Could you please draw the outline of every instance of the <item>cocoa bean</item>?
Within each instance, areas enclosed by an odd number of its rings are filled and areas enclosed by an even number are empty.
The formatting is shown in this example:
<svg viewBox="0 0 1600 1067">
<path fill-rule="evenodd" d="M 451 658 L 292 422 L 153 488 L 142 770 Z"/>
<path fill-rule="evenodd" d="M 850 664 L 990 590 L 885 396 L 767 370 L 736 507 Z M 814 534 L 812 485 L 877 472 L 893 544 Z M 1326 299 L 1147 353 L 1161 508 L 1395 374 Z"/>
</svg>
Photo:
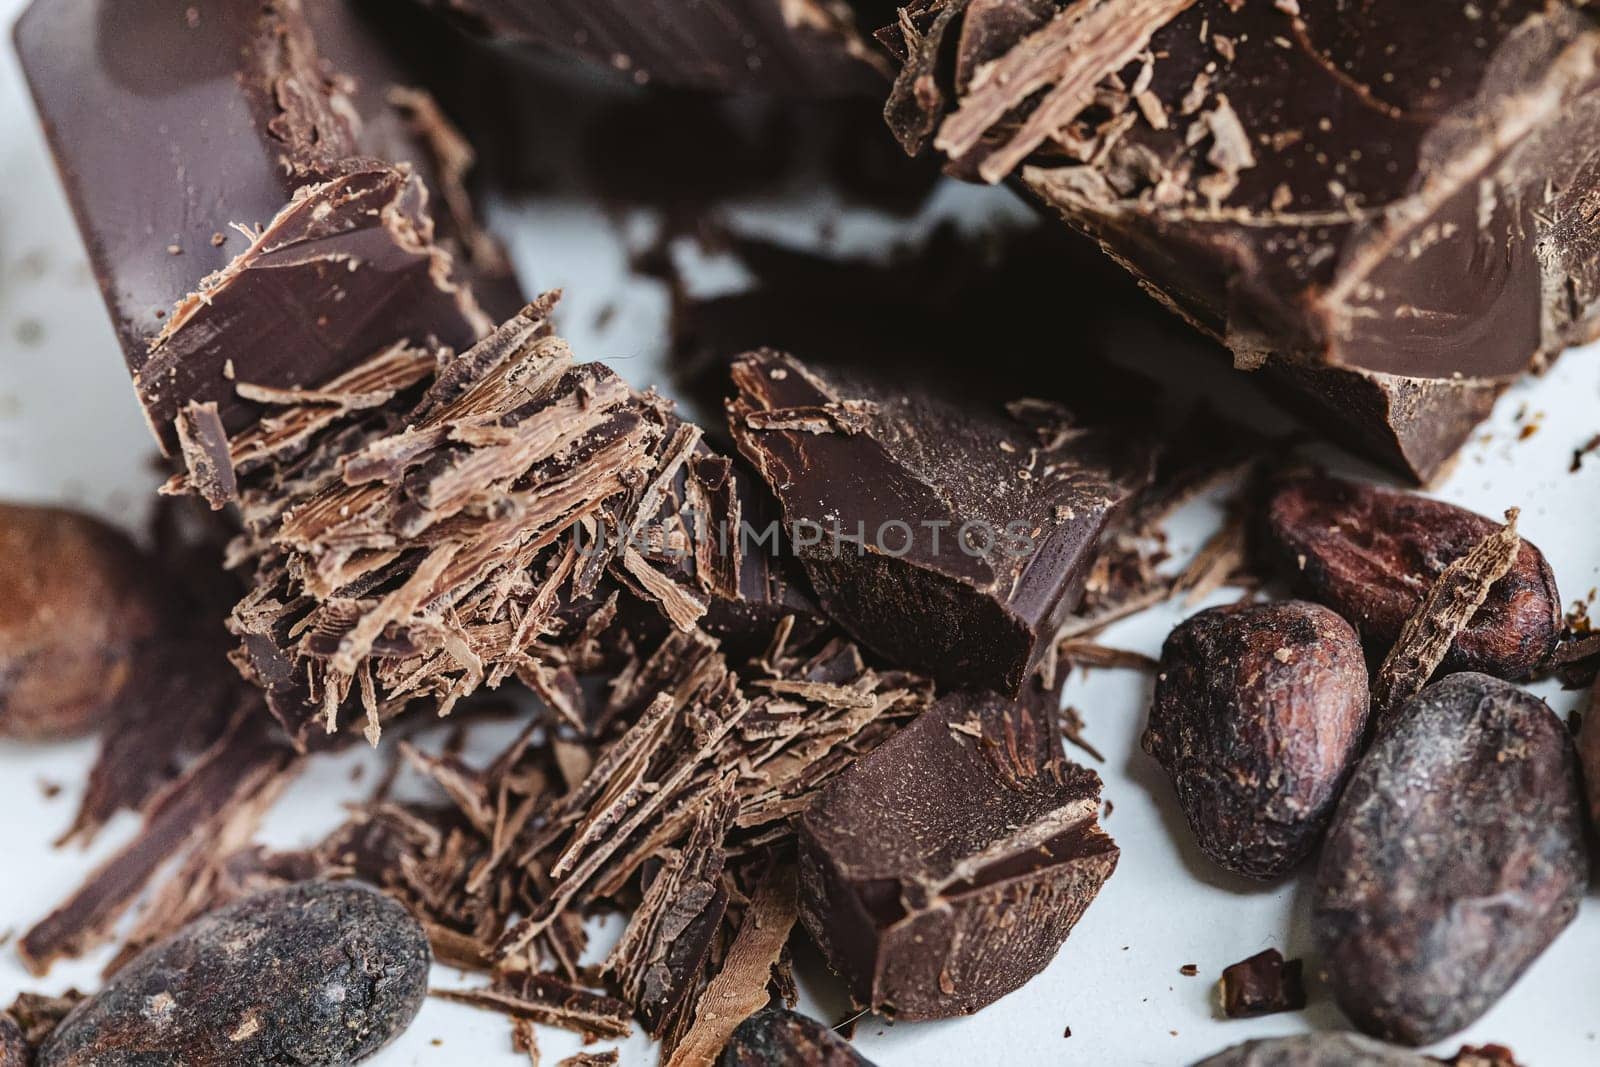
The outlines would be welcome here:
<svg viewBox="0 0 1600 1067">
<path fill-rule="evenodd" d="M 1458 507 L 1418 495 L 1320 476 L 1290 478 L 1275 489 L 1266 507 L 1265 536 L 1269 550 L 1296 579 L 1304 594 L 1338 611 L 1358 629 L 1371 657 L 1384 657 L 1443 569 L 1501 528 L 1495 521 Z M 1526 677 L 1551 655 L 1561 632 L 1561 600 L 1552 571 L 1539 549 L 1524 540 L 1509 573 L 1492 587 L 1488 597 L 1453 643 L 1443 662 L 1444 672 L 1479 671 L 1510 679 Z"/>
<path fill-rule="evenodd" d="M 1422 691 L 1385 724 L 1350 778 L 1325 842 L 1315 886 L 1312 926 L 1330 985 L 1340 1005 L 1360 1029 L 1382 1038 L 1417 1045 L 1438 1041 L 1480 1017 L 1573 919 L 1588 876 L 1576 752 L 1568 729 L 1542 701 L 1485 674 L 1452 675 Z"/>
<path fill-rule="evenodd" d="M 148 1067 L 166 1064 L 202 1067 L 328 1067 L 356 1062 L 376 1052 L 406 1028 L 420 1009 L 426 990 L 430 951 L 420 924 L 397 902 L 358 883 L 308 882 L 252 896 L 204 917 L 133 959 L 98 993 L 73 1010 L 38 1051 L 37 1067 Z"/>
<path fill-rule="evenodd" d="M 1285 1038 L 1250 1041 L 1230 1048 L 1197 1063 L 1193 1067 L 1437 1067 L 1438 1061 L 1354 1034 L 1344 1033 L 1318 1033 Z"/>
<path fill-rule="evenodd" d="M 1597 682 L 1591 694 L 1590 705 L 1583 717 L 1577 742 L 1589 813 L 1593 825 L 1600 828 L 1600 682 Z"/>
<path fill-rule="evenodd" d="M 28 1067 L 31 1057 L 30 1051 L 18 1024 L 8 1013 L 0 1013 L 0 1067 Z"/>
<path fill-rule="evenodd" d="M 1326 607 L 1302 601 L 1214 608 L 1197 614 L 1175 629 L 1164 645 L 1144 747 L 1165 769 L 1203 852 L 1224 869 L 1262 880 L 1282 877 L 1309 856 L 1333 812 L 1339 792 L 1359 752 L 1369 712 L 1366 667 L 1357 635 L 1348 623 Z"/>
<path fill-rule="evenodd" d="M 789 1011 L 769 1008 L 752 1016 L 739 1026 L 717 1061 L 717 1067 L 786 1067 L 803 1064 L 807 1067 L 873 1067 L 871 1062 L 860 1056 L 849 1043 L 827 1027 L 811 1019 Z"/>
<path fill-rule="evenodd" d="M 0 735 L 37 741 L 85 733 L 102 723 L 133 670 L 137 648 L 158 629 L 160 598 L 148 559 L 121 533 L 90 516 L 62 509 L 0 503 L 0 633 Z"/>
</svg>

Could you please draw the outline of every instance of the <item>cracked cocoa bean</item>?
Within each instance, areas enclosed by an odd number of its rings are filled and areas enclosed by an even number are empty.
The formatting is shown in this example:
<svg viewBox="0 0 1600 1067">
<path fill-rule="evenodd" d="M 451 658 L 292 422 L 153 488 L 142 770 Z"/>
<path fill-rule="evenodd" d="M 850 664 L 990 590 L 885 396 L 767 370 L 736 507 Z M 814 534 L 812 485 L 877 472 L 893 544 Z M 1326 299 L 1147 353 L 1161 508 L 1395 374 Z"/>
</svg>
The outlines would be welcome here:
<svg viewBox="0 0 1600 1067">
<path fill-rule="evenodd" d="M 1332 815 L 1340 791 L 1359 752 L 1369 713 L 1366 666 L 1357 635 L 1347 622 L 1328 608 L 1302 601 L 1213 608 L 1193 616 L 1174 630 L 1163 648 L 1155 695 L 1142 746 L 1165 768 L 1202 851 L 1222 868 L 1256 879 L 1273 879 L 1288 873 L 1310 854 Z"/>
<path fill-rule="evenodd" d="M 739 1026 L 717 1060 L 717 1067 L 782 1067 L 801 1063 L 807 1067 L 873 1067 L 871 1062 L 860 1056 L 847 1041 L 819 1022 L 789 1011 L 769 1008 L 757 1013 Z"/>
<path fill-rule="evenodd" d="M 1588 870 L 1576 752 L 1568 729 L 1544 702 L 1486 674 L 1455 674 L 1425 689 L 1389 719 L 1351 777 L 1326 839 L 1315 884 L 1312 926 L 1330 985 L 1340 1005 L 1362 1031 L 1390 1040 L 1419 1046 L 1445 1038 L 1484 1014 L 1572 920 L 1587 883 Z"/>
<path fill-rule="evenodd" d="M 1500 527 L 1500 523 L 1456 506 L 1414 494 L 1320 476 L 1290 478 L 1275 489 L 1266 508 L 1267 547 L 1296 579 L 1304 594 L 1334 609 L 1355 625 L 1372 657 L 1385 655 L 1442 570 Z M 1454 642 L 1443 663 L 1443 672 L 1478 671 L 1509 679 L 1524 678 L 1544 663 L 1556 646 L 1561 627 L 1561 600 L 1551 568 L 1538 548 L 1524 540 L 1510 572 L 1490 589 L 1488 598 Z"/>
<path fill-rule="evenodd" d="M 0 630 L 0 735 L 36 741 L 84 734 L 102 723 L 133 670 L 138 646 L 157 631 L 161 602 L 147 558 L 122 533 L 87 515 L 58 508 L 0 504 Z"/>
<path fill-rule="evenodd" d="M 1437 1067 L 1438 1061 L 1354 1034 L 1344 1033 L 1318 1033 L 1285 1038 L 1250 1041 L 1230 1048 L 1197 1063 L 1193 1067 Z"/>
<path fill-rule="evenodd" d="M 38 1051 L 37 1067 L 145 1067 L 181 1064 L 188 1067 L 331 1067 L 360 1061 L 386 1045 L 409 1025 L 423 1004 L 431 953 L 420 924 L 396 901 L 358 883 L 309 882 L 251 896 L 199 920 L 129 962 L 102 991 L 73 1010 Z"/>
</svg>

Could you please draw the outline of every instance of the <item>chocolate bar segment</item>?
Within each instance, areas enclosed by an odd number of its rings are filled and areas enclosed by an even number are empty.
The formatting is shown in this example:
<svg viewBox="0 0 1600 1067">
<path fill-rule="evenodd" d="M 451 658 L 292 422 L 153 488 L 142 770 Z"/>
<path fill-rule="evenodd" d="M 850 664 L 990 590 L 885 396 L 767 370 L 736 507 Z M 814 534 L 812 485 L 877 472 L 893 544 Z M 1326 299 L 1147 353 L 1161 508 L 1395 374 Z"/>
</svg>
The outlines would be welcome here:
<svg viewBox="0 0 1600 1067">
<path fill-rule="evenodd" d="M 959 693 L 945 698 L 830 784 L 800 819 L 801 918 L 833 968 L 847 979 L 858 1003 L 901 1019 L 945 1018 L 974 1012 L 1026 983 L 1049 962 L 1118 862 L 1118 848 L 1096 823 L 1101 782 L 1094 773 L 1063 761 L 1058 737 L 1035 708 L 988 694 Z"/>
<path fill-rule="evenodd" d="M 893 4 L 883 0 L 550 0 L 424 0 L 463 18 L 478 31 L 500 39 L 532 44 L 612 68 L 639 84 L 657 83 L 718 91 L 759 90 L 794 96 L 828 96 L 882 93 L 890 71 L 880 50 L 862 32 L 893 17 Z"/>
<path fill-rule="evenodd" d="M 1059 405 L 1019 400 L 1007 408 L 965 407 L 939 395 L 836 371 L 813 371 L 791 357 L 767 351 L 747 355 L 731 368 L 738 397 L 729 404 L 730 426 L 741 449 L 782 503 L 786 530 L 826 612 L 865 644 L 898 663 L 914 666 L 949 682 L 1016 693 L 1079 598 L 1102 531 L 1113 516 L 1150 478 L 1154 451 L 1135 433 L 1118 434 L 1084 425 Z"/>
<path fill-rule="evenodd" d="M 1579 206 L 1595 182 L 1582 149 L 1600 128 L 1599 26 L 1581 4 L 1513 0 L 1458 6 L 1234 3 L 1224 0 L 1121 0 L 1047 4 L 937 2 L 920 5 L 911 33 L 894 35 L 905 62 L 891 121 L 909 148 L 931 145 L 962 175 L 992 181 L 1010 177 L 1073 227 L 1096 239 L 1153 294 L 1230 348 L 1242 368 L 1272 367 L 1359 438 L 1427 478 L 1500 386 L 1536 362 L 1594 334 L 1596 275 Z M 996 9 L 1033 11 L 998 39 Z M 957 58 L 948 70 L 930 58 L 934 32 Z M 931 76 L 941 91 L 908 95 L 910 81 Z M 1427 427 L 1429 410 L 1449 424 L 1439 431 Z"/>
<path fill-rule="evenodd" d="M 16 25 L 18 51 L 129 367 L 138 378 L 150 419 L 170 451 L 177 445 L 170 421 L 187 401 L 217 401 L 224 425 L 237 430 L 244 420 L 223 380 L 227 356 L 245 380 L 287 386 L 320 382 L 390 341 L 433 335 L 464 348 L 486 330 L 491 318 L 477 311 L 467 289 L 477 280 L 492 311 L 521 304 L 499 247 L 479 233 L 449 160 L 449 133 L 415 94 L 395 96 L 401 78 L 355 16 L 350 0 L 233 0 L 197 5 L 179 0 L 36 0 Z M 214 331 L 204 341 L 176 335 L 202 301 L 270 250 L 305 262 L 224 311 L 211 311 L 193 332 Z M 303 225 L 290 248 L 282 231 L 297 206 L 332 213 L 315 231 Z M 379 209 L 383 217 L 362 224 L 348 215 L 357 209 Z M 326 284 L 336 262 L 347 276 L 342 287 Z M 196 345 L 210 350 L 198 364 L 184 362 Z M 430 274 L 437 293 L 416 285 Z"/>
</svg>

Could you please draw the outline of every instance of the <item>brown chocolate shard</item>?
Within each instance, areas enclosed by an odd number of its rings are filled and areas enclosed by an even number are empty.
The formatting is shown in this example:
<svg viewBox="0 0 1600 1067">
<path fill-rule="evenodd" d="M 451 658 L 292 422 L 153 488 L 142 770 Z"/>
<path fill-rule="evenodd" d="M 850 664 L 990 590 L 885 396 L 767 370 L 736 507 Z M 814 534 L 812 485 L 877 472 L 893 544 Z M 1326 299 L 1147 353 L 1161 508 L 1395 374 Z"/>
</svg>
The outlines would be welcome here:
<svg viewBox="0 0 1600 1067">
<path fill-rule="evenodd" d="M 815 371 L 788 356 L 762 351 L 742 358 L 731 370 L 738 397 L 729 404 L 730 427 L 739 446 L 780 500 L 792 543 L 827 613 L 876 652 L 949 681 L 1016 692 L 1047 650 L 1061 621 L 1076 607 L 1103 529 L 1152 475 L 1153 452 L 1135 435 L 1117 435 L 1078 423 L 1066 409 L 1039 401 L 1016 401 L 1006 410 L 968 409 L 932 393 L 912 392 L 833 371 Z"/>
<path fill-rule="evenodd" d="M 427 220 L 428 186 L 442 176 L 429 138 L 415 136 L 389 94 L 403 75 L 358 20 L 352 0 L 227 0 L 200 8 L 180 0 L 125 5 L 94 0 L 40 1 L 30 6 L 16 26 L 17 48 L 130 370 L 136 376 L 154 428 L 169 450 L 176 445 L 169 422 L 189 400 L 216 401 L 229 432 L 242 427 L 237 400 L 224 383 L 228 360 L 258 381 L 287 385 L 321 381 L 390 340 L 435 336 L 464 346 L 488 325 L 464 293 L 474 281 L 494 312 L 505 315 L 520 302 L 502 256 L 472 261 L 488 245 L 447 199 L 436 236 Z M 387 209 L 385 217 L 354 226 L 346 208 L 313 200 L 344 220 L 320 228 L 320 243 L 262 247 L 262 228 L 280 217 L 297 192 L 337 181 L 343 194 L 359 172 L 368 175 L 367 207 Z M 254 297 L 202 315 L 186 336 L 172 337 L 174 307 L 200 290 L 204 280 L 237 274 L 241 254 L 282 267 L 303 258 L 273 289 L 257 276 L 240 285 Z M 336 289 L 359 299 L 337 306 L 326 302 Z M 387 194 L 369 185 L 388 181 Z"/>
<path fill-rule="evenodd" d="M 1592 180 L 1583 157 L 1567 147 L 1590 139 L 1599 29 L 1581 4 L 1506 2 L 1431 12 L 1204 0 L 1105 0 L 1059 5 L 1049 21 L 1019 20 L 1008 42 L 999 42 L 972 13 L 945 29 L 957 59 L 920 98 L 928 110 L 901 119 L 902 129 L 937 129 L 932 141 L 956 172 L 994 181 L 1010 175 L 1069 225 L 1096 239 L 1153 294 L 1233 350 L 1238 366 L 1267 367 L 1373 452 L 1429 479 L 1504 382 L 1594 332 L 1596 283 L 1574 208 Z M 923 32 L 962 0 L 921 5 L 910 36 Z M 1380 40 L 1417 62 L 1399 62 Z"/>
<path fill-rule="evenodd" d="M 1303 979 L 1303 962 L 1298 959 L 1285 961 L 1279 950 L 1269 949 L 1229 966 L 1223 971 L 1219 986 L 1223 1012 L 1229 1018 L 1244 1018 L 1303 1009 L 1307 1002 Z"/>
<path fill-rule="evenodd" d="M 827 1027 L 804 1016 L 774 1007 L 759 1012 L 740 1024 L 717 1061 L 717 1067 L 779 1067 L 791 1064 L 805 1064 L 811 1067 L 872 1067 L 871 1063 L 860 1055 L 844 1040 Z"/>
<path fill-rule="evenodd" d="M 466 19 L 474 27 L 497 38 L 528 43 L 571 54 L 611 68 L 638 84 L 654 83 L 720 91 L 759 90 L 797 96 L 829 96 L 880 92 L 887 79 L 887 63 L 862 35 L 874 22 L 858 25 L 856 8 L 869 19 L 882 18 L 890 6 L 882 0 L 734 0 L 713 5 L 683 0 L 427 0 Z"/>
<path fill-rule="evenodd" d="M 587 1038 L 624 1038 L 632 1032 L 631 1010 L 627 1004 L 617 999 L 574 987 L 553 974 L 498 975 L 492 985 L 482 989 L 434 990 L 431 994 L 438 998 L 502 1013 L 511 1017 L 578 1032 Z"/>
<path fill-rule="evenodd" d="M 192 841 L 208 822 L 226 818 L 233 809 L 258 799 L 257 794 L 270 795 L 268 784 L 279 778 L 291 761 L 288 747 L 273 739 L 259 705 L 246 707 L 235 718 L 227 733 L 183 774 L 151 799 L 140 834 L 107 860 L 75 894 L 27 932 L 18 943 L 17 952 L 31 972 L 43 975 L 59 957 L 80 953 L 110 937 L 110 927 L 145 886 L 161 864 Z"/>
<path fill-rule="evenodd" d="M 1031 709 L 990 695 L 962 693 L 944 699 L 825 788 L 799 821 L 802 920 L 833 968 L 848 980 L 853 996 L 864 1006 L 904 1019 L 942 1018 L 974 1012 L 1017 988 L 1045 967 L 1115 867 L 1119 850 L 1097 824 L 1100 784 L 1096 774 L 1063 762 L 1056 736 Z"/>
</svg>

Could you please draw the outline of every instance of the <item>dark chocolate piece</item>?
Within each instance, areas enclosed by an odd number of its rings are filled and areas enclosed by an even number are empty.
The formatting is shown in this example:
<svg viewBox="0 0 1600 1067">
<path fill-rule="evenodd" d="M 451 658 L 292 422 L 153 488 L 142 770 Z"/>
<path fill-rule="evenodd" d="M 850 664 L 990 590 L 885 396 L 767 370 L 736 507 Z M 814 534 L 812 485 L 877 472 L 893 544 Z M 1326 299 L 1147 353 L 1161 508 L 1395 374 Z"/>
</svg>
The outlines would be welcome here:
<svg viewBox="0 0 1600 1067">
<path fill-rule="evenodd" d="M 1287 874 L 1313 853 L 1364 741 L 1370 705 L 1366 668 L 1359 640 L 1349 623 L 1329 609 L 1303 601 L 1213 607 L 1190 618 L 1172 631 L 1163 648 L 1152 709 L 1141 744 L 1166 770 L 1202 851 L 1220 866 L 1248 877 L 1270 880 Z"/>
<path fill-rule="evenodd" d="M 738 445 L 778 497 L 792 543 L 827 613 L 873 650 L 951 682 L 1015 692 L 1048 648 L 1060 623 L 1076 607 L 1103 529 L 1152 474 L 1153 452 L 1135 431 L 1119 435 L 1079 424 L 1066 409 L 1039 401 L 1016 401 L 1006 410 L 956 404 L 937 395 L 835 372 L 812 371 L 791 357 L 765 351 L 744 357 L 731 369 L 738 397 L 729 404 L 730 425 Z"/>
<path fill-rule="evenodd" d="M 796 96 L 827 96 L 881 93 L 888 82 L 888 63 L 862 31 L 893 15 L 888 0 L 501 0 L 425 0 L 462 17 L 480 31 L 505 40 L 520 41 L 571 54 L 613 70 L 639 84 L 656 83 L 719 91 L 758 90 Z"/>
<path fill-rule="evenodd" d="M 802 1063 L 809 1067 L 872 1067 L 872 1063 L 860 1055 L 847 1042 L 821 1023 L 796 1013 L 775 1008 L 768 1008 L 752 1016 L 740 1025 L 717 1061 L 717 1067 L 785 1067 Z"/>
<path fill-rule="evenodd" d="M 112 725 L 120 709 L 118 701 L 124 690 L 141 681 L 141 657 L 161 630 L 168 614 L 151 559 L 119 531 L 88 515 L 58 508 L 0 503 L 0 635 L 0 736 L 36 740 L 65 738 Z"/>
<path fill-rule="evenodd" d="M 1278 949 L 1269 949 L 1224 969 L 1219 983 L 1223 1012 L 1229 1019 L 1245 1018 L 1303 1009 L 1307 1002 L 1303 979 L 1303 962 L 1298 959 L 1285 961 Z"/>
<path fill-rule="evenodd" d="M 1386 656 L 1443 571 L 1501 528 L 1492 520 L 1442 501 L 1367 484 L 1314 475 L 1289 478 L 1277 486 L 1267 503 L 1264 523 L 1267 546 L 1307 595 L 1338 611 L 1356 627 L 1374 660 Z M 1509 678 L 1525 677 L 1544 663 L 1555 649 L 1562 625 L 1561 600 L 1551 568 L 1537 547 L 1523 540 L 1509 574 L 1490 587 L 1488 597 L 1456 638 L 1444 660 L 1445 670 L 1474 670 Z"/>
<path fill-rule="evenodd" d="M 413 133 L 414 97 L 392 104 L 389 95 L 401 76 L 355 18 L 349 0 L 230 0 L 198 6 L 181 0 L 37 0 L 16 24 L 17 47 L 101 287 L 154 428 L 170 450 L 176 444 L 170 421 L 189 400 L 218 401 L 223 423 L 233 432 L 246 421 L 225 379 L 231 370 L 247 381 L 286 386 L 319 382 L 395 339 L 433 336 L 464 347 L 490 323 L 466 290 L 477 279 L 492 310 L 503 313 L 516 295 L 505 261 L 479 233 L 437 161 L 438 138 Z M 214 296 L 235 288 L 233 307 L 210 309 L 184 338 L 172 335 L 196 310 L 178 306 L 206 283 Z M 322 193 L 297 205 L 333 212 L 325 221 L 285 217 L 294 194 L 312 187 Z M 242 270 L 241 256 L 296 270 L 275 272 L 276 287 Z M 435 245 L 426 188 L 433 182 L 441 242 Z M 357 208 L 384 210 L 382 218 L 353 219 Z M 279 233 L 260 234 L 277 219 Z"/>
<path fill-rule="evenodd" d="M 1312 928 L 1330 985 L 1342 1009 L 1362 1030 L 1385 1039 L 1418 1046 L 1443 1039 L 1484 1014 L 1572 921 L 1587 885 L 1589 868 L 1577 756 L 1570 733 L 1544 702 L 1488 675 L 1465 673 L 1451 676 L 1422 691 L 1383 725 L 1350 780 L 1323 847 L 1313 898 Z"/>
<path fill-rule="evenodd" d="M 358 883 L 309 882 L 244 899 L 198 921 L 126 964 L 101 991 L 72 1010 L 38 1052 L 37 1067 L 128 1067 L 155 1062 L 179 1062 L 196 1067 L 267 1067 L 281 1063 L 348 1064 L 367 1058 L 401 1034 L 420 1010 L 426 994 L 430 952 L 422 928 L 396 901 Z"/>
<path fill-rule="evenodd" d="M 858 1003 L 902 1019 L 928 1019 L 970 1014 L 1018 988 L 1046 966 L 1117 864 L 1118 848 L 1097 824 L 1100 782 L 1094 773 L 1063 761 L 1058 737 L 1035 709 L 988 694 L 960 693 L 945 698 L 830 784 L 799 820 L 802 920 L 832 967 L 846 978 Z"/>
<path fill-rule="evenodd" d="M 1507 0 L 1441 10 L 1183 0 L 1116 0 L 1068 5 L 1003 24 L 986 4 L 936 0 L 916 12 L 911 33 L 899 33 L 903 86 L 928 74 L 918 46 L 954 5 L 966 14 L 940 30 L 956 62 L 938 69 L 937 89 L 895 98 L 924 104 L 891 111 L 890 118 L 912 148 L 930 141 L 958 173 L 993 181 L 1010 176 L 1070 225 L 1098 240 L 1157 297 L 1231 348 L 1240 367 L 1276 366 L 1328 406 L 1361 408 L 1364 425 L 1347 427 L 1373 450 L 1398 448 L 1414 472 L 1426 479 L 1459 441 L 1458 429 L 1501 384 L 1594 332 L 1600 287 L 1577 213 L 1594 179 L 1583 154 L 1570 148 L 1594 137 L 1592 66 L 1600 32 L 1581 4 Z M 1414 408 L 1447 411 L 1449 425 L 1430 430 Z"/>
</svg>

